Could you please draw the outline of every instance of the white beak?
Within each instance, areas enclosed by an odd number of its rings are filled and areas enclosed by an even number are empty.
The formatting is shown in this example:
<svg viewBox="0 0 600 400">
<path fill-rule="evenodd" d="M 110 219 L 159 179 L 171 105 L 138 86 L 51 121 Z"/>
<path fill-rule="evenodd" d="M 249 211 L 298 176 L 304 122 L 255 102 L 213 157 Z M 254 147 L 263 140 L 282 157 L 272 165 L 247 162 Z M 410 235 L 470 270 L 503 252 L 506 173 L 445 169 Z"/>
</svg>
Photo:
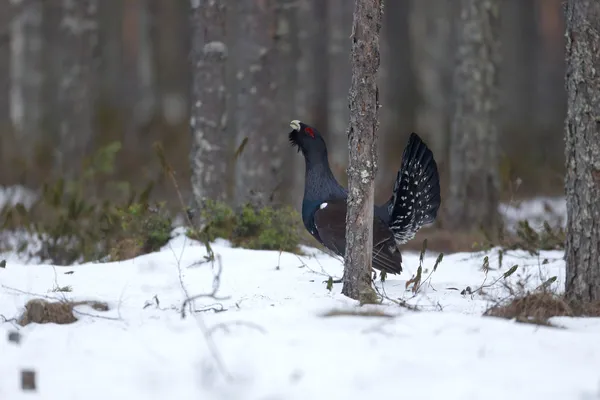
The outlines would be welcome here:
<svg viewBox="0 0 600 400">
<path fill-rule="evenodd" d="M 298 120 L 293 120 L 290 122 L 290 126 L 296 131 L 300 131 L 301 127 L 300 126 L 300 121 Z"/>
</svg>

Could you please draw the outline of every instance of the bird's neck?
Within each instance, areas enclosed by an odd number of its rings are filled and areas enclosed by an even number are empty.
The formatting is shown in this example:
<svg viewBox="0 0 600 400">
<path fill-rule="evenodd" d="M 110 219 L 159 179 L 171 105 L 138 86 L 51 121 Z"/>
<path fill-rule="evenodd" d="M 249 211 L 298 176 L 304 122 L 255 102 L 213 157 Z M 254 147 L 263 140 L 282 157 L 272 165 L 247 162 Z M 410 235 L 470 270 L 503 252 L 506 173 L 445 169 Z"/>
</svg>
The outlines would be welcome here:
<svg viewBox="0 0 600 400">
<path fill-rule="evenodd" d="M 317 159 L 305 158 L 306 163 L 305 176 L 305 180 L 304 201 L 324 201 L 330 199 L 346 197 L 346 190 L 340 185 L 331 171 L 327 157 Z"/>
</svg>

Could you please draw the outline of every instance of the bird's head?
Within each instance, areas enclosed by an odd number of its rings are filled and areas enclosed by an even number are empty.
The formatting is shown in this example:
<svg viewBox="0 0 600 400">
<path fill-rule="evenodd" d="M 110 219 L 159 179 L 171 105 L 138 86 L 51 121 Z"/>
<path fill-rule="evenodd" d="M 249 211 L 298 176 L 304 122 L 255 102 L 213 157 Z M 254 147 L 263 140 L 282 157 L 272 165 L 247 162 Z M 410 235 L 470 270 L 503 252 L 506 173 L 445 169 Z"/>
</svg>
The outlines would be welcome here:
<svg viewBox="0 0 600 400">
<path fill-rule="evenodd" d="M 289 139 L 293 147 L 298 147 L 298 151 L 302 151 L 303 155 L 306 157 L 322 156 L 327 154 L 325 142 L 318 130 L 301 122 L 298 120 L 294 120 L 289 123 L 293 130 L 289 134 Z"/>
</svg>

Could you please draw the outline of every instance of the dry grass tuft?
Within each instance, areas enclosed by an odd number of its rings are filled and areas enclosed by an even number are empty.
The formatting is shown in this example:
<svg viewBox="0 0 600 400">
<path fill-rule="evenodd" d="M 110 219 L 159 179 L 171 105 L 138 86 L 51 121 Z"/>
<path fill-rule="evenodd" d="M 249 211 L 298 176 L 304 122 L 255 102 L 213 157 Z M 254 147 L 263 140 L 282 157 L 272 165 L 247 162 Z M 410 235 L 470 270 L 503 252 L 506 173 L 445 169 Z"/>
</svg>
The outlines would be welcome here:
<svg viewBox="0 0 600 400">
<path fill-rule="evenodd" d="M 20 318 L 18 322 L 21 326 L 25 326 L 31 323 L 45 324 L 43 323 L 68 324 L 78 321 L 73 312 L 75 307 L 82 305 L 86 305 L 98 311 L 109 311 L 109 306 L 105 303 L 94 301 L 80 301 L 76 302 L 66 301 L 59 301 L 51 302 L 40 299 L 32 299 L 25 306 L 25 310 Z"/>
<path fill-rule="evenodd" d="M 141 255 L 144 254 L 143 247 L 138 240 L 131 238 L 125 238 L 118 241 L 114 247 L 110 251 L 110 260 L 117 260 L 119 261 L 132 259 Z"/>
<path fill-rule="evenodd" d="M 595 317 L 600 317 L 600 302 L 589 304 L 584 304 L 566 299 L 563 295 L 553 293 L 545 291 L 540 291 L 513 298 L 507 302 L 490 307 L 483 315 L 492 316 L 509 319 L 514 319 L 519 322 L 548 326 L 553 326 L 549 321 L 550 318 L 559 316 L 576 317 L 580 316 Z"/>
</svg>

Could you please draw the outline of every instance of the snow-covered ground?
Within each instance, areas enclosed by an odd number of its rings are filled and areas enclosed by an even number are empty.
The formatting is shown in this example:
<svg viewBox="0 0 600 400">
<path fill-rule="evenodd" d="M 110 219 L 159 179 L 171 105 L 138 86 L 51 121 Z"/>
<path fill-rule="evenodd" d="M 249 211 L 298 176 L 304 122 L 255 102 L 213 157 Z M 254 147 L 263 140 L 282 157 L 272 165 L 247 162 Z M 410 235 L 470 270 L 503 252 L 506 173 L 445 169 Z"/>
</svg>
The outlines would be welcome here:
<svg viewBox="0 0 600 400">
<path fill-rule="evenodd" d="M 69 267 L 33 264 L 14 254 L 0 254 L 8 263 L 0 271 L 0 400 L 7 399 L 145 399 L 248 399 L 255 400 L 400 398 L 421 399 L 576 399 L 585 400 L 600 399 L 600 319 L 556 318 L 551 321 L 562 328 L 541 327 L 481 315 L 492 302 L 506 294 L 502 282 L 525 282 L 531 288 L 556 275 L 556 289 L 564 285 L 564 264 L 562 251 L 542 252 L 538 258 L 523 252 L 510 252 L 499 266 L 497 251 L 488 252 L 490 269 L 487 276 L 481 269 L 484 253 L 448 254 L 415 296 L 405 285 L 420 265 L 418 253 L 404 253 L 404 273 L 377 285 L 387 299 L 381 306 L 361 306 L 340 294 L 341 283 L 328 290 L 325 280 L 342 277 L 342 262 L 311 248 L 303 255 L 231 248 L 224 240 L 212 245 L 220 264 L 202 263 L 207 249 L 176 231 L 173 240 L 159 252 L 117 263 L 92 263 Z M 95 300 L 108 303 L 110 310 L 103 312 L 84 306 L 76 307 L 77 322 L 68 325 L 32 324 L 22 327 L 16 324 L 28 300 L 36 298 L 52 300 Z M 564 199 L 538 199 L 499 207 L 509 224 L 525 218 L 535 223 L 552 216 L 564 219 Z M 37 389 L 29 392 L 21 390 L 21 370 L 35 370 Z M 186 297 L 211 293 L 219 276 L 216 297 L 200 297 L 193 302 L 184 319 L 181 313 Z M 424 279 L 429 276 L 438 254 L 428 252 L 424 261 Z M 346 312 L 377 309 L 383 316 L 355 316 Z M 27 193 L 15 192 L 9 202 L 32 197 Z M 413 311 L 394 303 L 401 299 L 421 310 Z M 7 339 L 14 330 L 21 334 L 20 344 Z M 505 280 L 501 276 L 515 264 L 518 271 Z M 467 287 L 476 294 L 464 293 Z M 484 284 L 484 293 L 476 291 Z"/>
<path fill-rule="evenodd" d="M 102 313 L 83 306 L 76 309 L 79 321 L 70 325 L 32 324 L 20 328 L 11 320 L 0 325 L 0 399 L 112 399 L 254 399 L 259 400 L 400 398 L 421 399 L 600 399 L 600 319 L 559 319 L 554 322 L 567 329 L 543 327 L 480 316 L 491 300 L 480 295 L 461 295 L 462 289 L 480 287 L 486 278 L 481 269 L 483 254 L 447 254 L 417 297 L 404 287 L 407 280 L 416 272 L 419 262 L 418 254 L 404 254 L 405 273 L 398 277 L 389 277 L 383 286 L 389 299 L 409 299 L 409 303 L 419 305 L 422 311 L 411 311 L 388 301 L 376 307 L 392 317 L 323 316 L 333 310 L 355 310 L 360 306 L 340 294 L 341 284 L 335 284 L 331 293 L 324 282 L 328 276 L 341 277 L 341 261 L 307 248 L 308 256 L 230 248 L 226 241 L 218 241 L 213 248 L 223 265 L 217 296 L 223 299 L 199 298 L 192 305 L 196 311 L 181 318 L 182 303 L 186 297 L 211 292 L 218 267 L 199 263 L 207 253 L 203 245 L 178 234 L 162 251 L 122 262 L 61 267 L 19 264 L 14 256 L 0 272 L 0 314 L 7 319 L 18 317 L 29 298 L 45 298 L 106 301 L 111 310 Z M 536 280 L 557 276 L 556 286 L 564 283 L 562 252 L 544 252 L 539 259 L 518 251 L 504 257 L 502 269 L 492 251 L 487 284 L 516 264 L 521 268 L 508 279 L 515 281 L 529 275 Z M 36 370 L 37 391 L 25 392 L 20 389 L 20 370 Z M 5 340 L 10 331 L 19 330 L 23 338 L 19 344 Z M 427 254 L 423 267 L 432 268 L 437 254 Z M 70 286 L 72 292 L 52 292 L 53 288 Z M 488 296 L 498 295 L 493 288 L 486 290 Z"/>
</svg>

